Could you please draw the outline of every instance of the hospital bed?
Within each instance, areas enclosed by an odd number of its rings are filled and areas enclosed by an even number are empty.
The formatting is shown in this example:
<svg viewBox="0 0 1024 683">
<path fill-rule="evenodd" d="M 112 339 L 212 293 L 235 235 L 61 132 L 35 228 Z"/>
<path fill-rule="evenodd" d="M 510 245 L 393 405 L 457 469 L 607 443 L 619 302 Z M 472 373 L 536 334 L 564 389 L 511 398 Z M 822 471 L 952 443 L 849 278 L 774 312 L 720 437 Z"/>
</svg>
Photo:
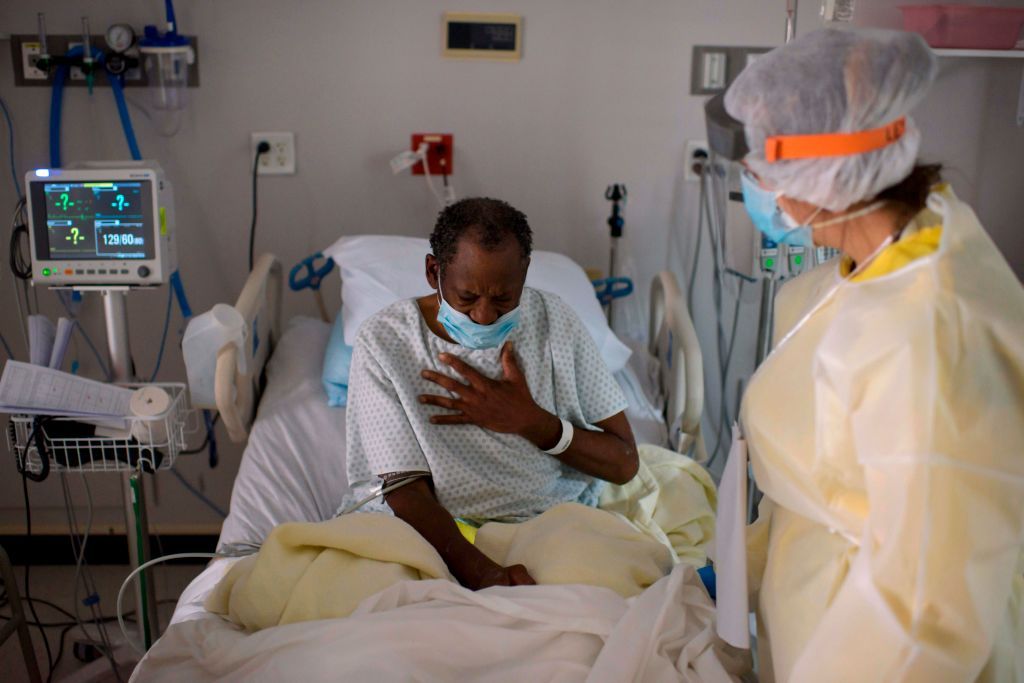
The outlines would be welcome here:
<svg viewBox="0 0 1024 683">
<path fill-rule="evenodd" d="M 243 350 L 227 345 L 218 354 L 216 377 L 217 408 L 231 439 L 247 444 L 232 493 L 230 511 L 221 531 L 218 549 L 258 546 L 274 526 L 287 521 L 318 521 L 332 518 L 348 488 L 345 471 L 345 409 L 328 407 L 320 373 L 331 326 L 321 320 L 299 316 L 281 326 L 282 267 L 272 254 L 260 257 L 235 304 L 252 330 Z M 633 351 L 629 364 L 615 374 L 629 401 L 627 413 L 639 443 L 670 444 L 680 452 L 701 455 L 704 451 L 699 429 L 703 398 L 702 363 L 696 335 L 675 277 L 665 271 L 654 278 L 650 290 L 649 345 Z M 164 638 L 156 643 L 141 663 L 133 680 L 184 680 L 210 668 L 210 657 L 198 664 L 199 640 L 211 647 L 210 630 L 224 629 L 224 637 L 240 637 L 237 628 L 204 610 L 203 601 L 235 559 L 217 559 L 183 592 Z M 314 629 L 333 620 L 275 627 L 269 631 L 297 628 Z M 237 353 L 246 353 L 248 372 L 240 374 Z M 255 672 L 271 664 L 249 665 L 250 680 L 261 678 Z M 673 601 L 663 597 L 655 601 L 667 610 Z"/>
<path fill-rule="evenodd" d="M 629 417 L 635 431 L 652 443 L 670 445 L 683 454 L 697 448 L 697 461 L 703 460 L 700 419 L 703 408 L 703 365 L 697 335 L 676 279 L 670 272 L 662 271 L 651 282 L 647 349 L 635 349 L 629 365 L 615 376 L 630 402 Z M 234 442 L 245 442 L 249 435 L 249 426 L 256 412 L 265 378 L 263 370 L 272 349 L 281 336 L 280 308 L 282 281 L 282 266 L 273 255 L 265 255 L 257 262 L 235 305 L 251 331 L 250 344 L 245 350 L 226 345 L 219 354 L 216 369 L 216 392 L 217 408 L 230 437 Z M 238 353 L 250 355 L 247 374 L 238 373 Z"/>
</svg>

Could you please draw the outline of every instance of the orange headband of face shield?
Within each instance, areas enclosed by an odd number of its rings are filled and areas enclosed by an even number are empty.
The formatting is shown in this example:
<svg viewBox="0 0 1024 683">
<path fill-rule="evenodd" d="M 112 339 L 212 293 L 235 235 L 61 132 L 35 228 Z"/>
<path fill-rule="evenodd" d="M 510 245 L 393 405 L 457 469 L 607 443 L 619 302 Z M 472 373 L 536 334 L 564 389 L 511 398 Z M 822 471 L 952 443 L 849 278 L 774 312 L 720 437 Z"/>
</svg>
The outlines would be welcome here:
<svg viewBox="0 0 1024 683">
<path fill-rule="evenodd" d="M 768 164 L 783 160 L 802 159 L 859 154 L 877 150 L 896 142 L 904 135 L 906 127 L 905 116 L 877 129 L 849 133 L 841 133 L 773 136 L 765 140 L 765 157 Z"/>
</svg>

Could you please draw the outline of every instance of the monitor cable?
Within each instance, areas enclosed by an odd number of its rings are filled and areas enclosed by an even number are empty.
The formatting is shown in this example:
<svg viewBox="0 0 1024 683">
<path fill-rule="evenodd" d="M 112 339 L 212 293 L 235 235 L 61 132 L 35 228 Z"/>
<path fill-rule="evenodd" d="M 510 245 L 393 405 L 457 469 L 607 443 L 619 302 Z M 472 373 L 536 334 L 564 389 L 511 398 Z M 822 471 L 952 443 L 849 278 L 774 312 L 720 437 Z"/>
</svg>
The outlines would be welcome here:
<svg viewBox="0 0 1024 683">
<path fill-rule="evenodd" d="M 19 199 L 23 199 L 23 195 L 21 186 L 18 177 L 15 158 L 15 136 L 12 119 L 5 100 L 0 96 L 0 109 L 6 122 L 8 130 L 8 156 L 10 175 L 17 195 Z"/>
<path fill-rule="evenodd" d="M 44 644 L 48 668 L 48 680 L 52 675 L 55 663 L 47 633 L 42 625 L 35 608 L 30 589 L 31 549 L 32 529 L 31 510 L 28 489 L 28 477 L 23 469 L 22 474 L 22 486 L 25 510 L 26 532 L 24 578 L 25 600 L 31 614 L 37 625 Z"/>
<path fill-rule="evenodd" d="M 0 346 L 2 346 L 9 360 L 14 360 L 14 355 L 12 350 L 4 335 L 0 331 Z"/>
</svg>

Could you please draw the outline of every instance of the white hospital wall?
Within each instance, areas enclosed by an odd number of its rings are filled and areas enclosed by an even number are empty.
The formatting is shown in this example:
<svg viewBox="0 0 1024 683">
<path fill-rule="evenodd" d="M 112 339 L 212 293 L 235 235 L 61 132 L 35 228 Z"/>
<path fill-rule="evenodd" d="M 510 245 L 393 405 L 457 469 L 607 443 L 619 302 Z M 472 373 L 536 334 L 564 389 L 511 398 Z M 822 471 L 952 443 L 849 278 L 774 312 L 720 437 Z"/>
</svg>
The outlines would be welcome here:
<svg viewBox="0 0 1024 683">
<path fill-rule="evenodd" d="M 297 175 L 261 178 L 258 250 L 278 253 L 286 267 L 341 235 L 371 232 L 426 235 L 437 211 L 420 178 L 392 176 L 386 162 L 418 130 L 455 134 L 455 185 L 461 196 L 484 194 L 502 197 L 528 213 L 539 248 L 563 251 L 584 265 L 604 266 L 607 258 L 607 183 L 628 183 L 627 230 L 638 271 L 646 277 L 670 263 L 684 283 L 683 263 L 692 243 L 696 187 L 682 184 L 684 140 L 704 137 L 702 98 L 688 96 L 692 44 L 774 45 L 781 41 L 783 1 L 727 0 L 617 2 L 613 0 L 485 0 L 454 6 L 435 1 L 237 0 L 178 0 L 177 11 L 182 31 L 200 36 L 201 88 L 191 90 L 192 105 L 179 135 L 160 139 L 135 108 L 132 113 L 144 156 L 158 158 L 175 185 L 183 276 L 195 311 L 235 297 L 244 278 L 250 195 L 249 131 L 286 130 L 296 132 Z M 945 87 L 941 83 L 930 102 L 942 103 L 918 115 L 936 155 L 963 168 L 994 234 L 1015 251 L 1018 273 L 1024 272 L 1015 221 L 1022 200 L 1008 188 L 1019 169 L 1024 135 L 1010 123 L 1016 91 L 1008 86 L 1020 68 L 980 63 Z M 525 16 L 524 57 L 516 64 L 448 61 L 440 58 L 440 15 L 445 9 L 518 12 Z M 34 33 L 36 11 L 45 11 L 51 32 L 76 33 L 83 13 L 97 31 L 116 21 L 160 23 L 160 2 L 37 0 L 0 4 L 0 32 Z M 100 87 L 91 98 L 78 88 L 66 91 L 64 114 L 64 159 L 110 159 L 128 156 L 108 89 Z M 19 170 L 47 164 L 48 89 L 13 88 L 9 49 L 0 49 L 0 88 L 16 120 Z M 152 519 L 164 532 L 215 530 L 215 518 L 168 477 L 160 477 L 159 501 L 152 501 Z M 152 369 L 166 298 L 163 291 L 133 294 L 130 300 L 133 349 L 142 374 Z M 241 451 L 221 436 L 221 466 L 209 471 L 202 456 L 179 461 L 179 469 L 225 507 Z M 23 524 L 19 484 L 13 476 L 0 477 L 0 533 L 18 532 Z M 92 477 L 101 528 L 121 526 L 117 478 Z M 54 480 L 31 487 L 37 522 L 56 531 L 61 518 L 59 490 Z M 0 331 L 21 352 L 9 278 L 0 279 Z M 742 308 L 737 371 L 749 370 L 756 305 Z M 703 270 L 695 318 L 710 360 L 713 325 Z M 174 344 L 181 321 L 175 312 L 161 379 L 182 379 L 183 366 Z M 310 293 L 285 292 L 285 314 L 316 314 Z M 86 306 L 90 334 L 102 344 L 101 306 L 92 296 Z M 13 206 L 14 194 L 5 176 L 0 181 L 0 208 Z M 810 29 L 817 8 L 804 1 L 800 29 Z M 338 301 L 334 276 L 325 291 L 333 310 Z M 43 309 L 56 316 L 54 295 L 43 293 Z M 86 371 L 96 371 L 84 347 L 80 353 Z M 718 391 L 712 380 L 707 399 L 716 404 Z M 680 235 L 667 250 L 669 230 Z M 128 97 L 142 101 L 143 93 L 130 89 Z"/>
<path fill-rule="evenodd" d="M 1024 169 L 1024 129 L 1016 125 L 1017 102 L 1024 76 L 1024 59 L 962 58 L 941 57 L 939 75 L 925 100 L 912 113 L 923 135 L 920 159 L 944 164 L 944 175 L 961 198 L 969 202 L 1018 277 L 1024 279 L 1024 198 L 1021 194 L 1021 176 Z M 757 287 L 747 287 L 739 313 L 738 355 L 726 383 L 726 398 L 731 410 L 735 408 L 739 386 L 751 373 L 759 298 Z M 898 29 L 902 27 L 899 6 L 907 0 L 855 0 L 855 25 Z M 714 373 L 717 362 L 710 298 L 700 295 L 694 313 L 706 361 L 705 374 Z M 715 379 L 708 382 L 707 410 L 704 423 L 709 449 L 713 449 L 721 391 Z M 820 28 L 819 3 L 804 0 L 799 3 L 798 35 Z M 1024 7 L 1024 0 L 966 0 L 965 4 Z M 725 440 L 718 460 L 712 466 L 713 473 L 721 472 L 728 443 L 728 423 L 721 424 Z M 694 210 L 691 202 L 686 203 L 683 233 L 692 234 Z M 692 241 L 672 250 L 673 254 L 690 254 Z M 731 316 L 734 298 L 726 293 L 723 307 Z M 710 277 L 706 269 L 698 274 L 701 282 Z"/>
<path fill-rule="evenodd" d="M 1024 128 L 1016 126 L 1016 114 L 1024 77 L 1024 59 L 944 58 L 940 59 L 940 75 L 928 96 L 913 114 L 923 133 L 921 158 L 946 165 L 946 176 L 960 197 L 971 204 L 1019 278 L 1024 278 L 1024 198 L 1021 193 L 1024 164 Z M 854 24 L 890 28 L 901 28 L 900 4 L 918 4 L 904 0 L 856 0 Z M 958 4 L 1024 8 L 1024 0 L 957 0 Z"/>
<path fill-rule="evenodd" d="M 427 234 L 437 211 L 420 178 L 392 177 L 387 162 L 415 130 L 455 133 L 455 184 L 461 196 L 484 194 L 502 197 L 528 213 L 540 247 L 566 252 L 584 265 L 604 265 L 607 255 L 605 185 L 618 181 L 630 185 L 627 226 L 640 272 L 649 274 L 664 267 L 667 230 L 682 228 L 687 202 L 679 199 L 684 139 L 702 136 L 701 101 L 688 95 L 691 44 L 707 42 L 771 45 L 779 17 L 766 3 L 738 1 L 562 2 L 480 0 L 471 10 L 521 12 L 526 23 L 523 61 L 517 64 L 447 61 L 440 57 L 440 18 L 443 10 L 467 8 L 438 2 L 232 1 L 177 2 L 181 30 L 200 36 L 201 88 L 194 89 L 187 122 L 174 139 L 160 139 L 134 109 L 133 116 L 144 155 L 158 158 L 175 184 L 183 277 L 196 311 L 234 298 L 245 276 L 245 246 L 249 217 L 249 131 L 294 130 L 298 157 L 296 176 L 261 178 L 258 251 L 275 251 L 287 266 L 344 234 L 368 232 Z M 52 32 L 76 32 L 83 13 L 97 30 L 115 21 L 157 22 L 162 3 L 45 1 L 0 6 L 0 27 L 9 32 L 34 32 L 36 11 L 45 11 Z M 127 154 L 107 88 L 88 98 L 82 89 L 67 90 L 64 113 L 64 159 L 116 158 Z M 47 165 L 48 89 L 12 88 L 9 52 L 0 50 L 0 88 L 11 107 L 18 133 L 19 168 Z M 140 370 L 152 368 L 165 299 L 162 291 L 131 295 L 132 342 Z M 170 478 L 162 479 L 152 518 L 164 528 L 185 528 L 214 519 Z M 202 475 L 208 494 L 225 506 L 241 451 L 222 440 L 221 466 L 210 472 L 202 455 L 179 466 L 194 481 Z M 0 478 L 0 527 L 21 528 L 20 490 L 13 476 Z M 49 482 L 31 487 L 40 523 L 59 520 L 57 485 Z M 110 526 L 120 522 L 116 484 L 109 477 L 94 477 Z M 0 328 L 13 344 L 19 339 L 6 276 Z M 287 314 L 315 312 L 309 292 L 284 297 Z M 172 346 L 160 377 L 182 378 L 181 360 Z M 92 337 L 102 341 L 99 301 L 88 301 Z M 0 184 L 0 206 L 13 206 L 13 195 L 6 178 Z M 56 314 L 51 294 L 43 295 L 44 307 Z M 327 295 L 335 306 L 339 300 L 332 284 Z M 177 313 L 170 337 L 176 340 Z"/>
</svg>

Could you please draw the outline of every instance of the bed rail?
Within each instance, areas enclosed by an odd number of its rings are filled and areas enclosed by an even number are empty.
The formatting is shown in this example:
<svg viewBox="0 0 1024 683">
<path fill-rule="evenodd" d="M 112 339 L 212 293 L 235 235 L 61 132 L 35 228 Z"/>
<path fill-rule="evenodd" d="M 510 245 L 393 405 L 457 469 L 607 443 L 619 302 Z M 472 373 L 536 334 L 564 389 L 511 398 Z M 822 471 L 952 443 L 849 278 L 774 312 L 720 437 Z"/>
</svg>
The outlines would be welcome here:
<svg viewBox="0 0 1024 683">
<path fill-rule="evenodd" d="M 264 367 L 281 332 L 281 320 L 282 266 L 273 254 L 264 254 L 259 259 L 248 277 L 235 305 L 245 321 L 248 337 L 241 352 L 245 354 L 245 374 L 238 371 L 238 348 L 231 343 L 218 351 L 215 380 L 215 402 L 231 441 L 240 443 L 246 440 L 259 398 Z"/>
<path fill-rule="evenodd" d="M 650 294 L 649 351 L 660 362 L 660 390 L 666 398 L 665 417 L 671 435 L 678 435 L 675 448 L 681 453 L 689 453 L 693 448 L 695 460 L 703 463 L 707 458 L 701 428 L 704 398 L 703 364 L 699 343 L 693 323 L 675 276 L 667 271 L 662 271 L 652 281 Z"/>
</svg>

